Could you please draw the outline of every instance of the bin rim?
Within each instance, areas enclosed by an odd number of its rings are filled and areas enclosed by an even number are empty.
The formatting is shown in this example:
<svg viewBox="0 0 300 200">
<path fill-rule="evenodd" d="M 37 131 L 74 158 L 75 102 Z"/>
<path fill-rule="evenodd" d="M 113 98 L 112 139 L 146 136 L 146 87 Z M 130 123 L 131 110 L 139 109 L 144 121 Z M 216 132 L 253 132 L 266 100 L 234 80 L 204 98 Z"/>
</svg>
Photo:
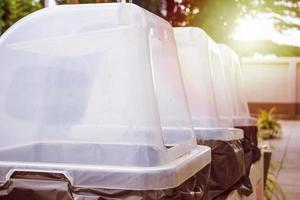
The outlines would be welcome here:
<svg viewBox="0 0 300 200">
<path fill-rule="evenodd" d="M 74 187 L 93 188 L 115 189 L 134 190 L 158 190 L 175 188 L 181 185 L 181 184 L 211 163 L 211 150 L 209 147 L 202 145 L 197 145 L 197 147 L 191 152 L 171 162 L 160 166 L 146 167 L 132 167 L 114 166 L 74 164 L 37 163 L 28 162 L 0 161 L 0 185 L 6 183 L 9 179 L 11 174 L 15 171 L 49 172 L 62 173 L 68 178 Z"/>
<path fill-rule="evenodd" d="M 235 127 L 244 126 L 257 126 L 257 119 L 253 117 L 233 117 L 233 122 Z"/>
<path fill-rule="evenodd" d="M 219 140 L 226 141 L 239 140 L 244 138 L 244 134 L 243 130 L 236 128 L 207 128 L 197 127 L 196 129 L 195 127 L 195 132 L 197 140 L 201 139 L 204 140 Z"/>
</svg>

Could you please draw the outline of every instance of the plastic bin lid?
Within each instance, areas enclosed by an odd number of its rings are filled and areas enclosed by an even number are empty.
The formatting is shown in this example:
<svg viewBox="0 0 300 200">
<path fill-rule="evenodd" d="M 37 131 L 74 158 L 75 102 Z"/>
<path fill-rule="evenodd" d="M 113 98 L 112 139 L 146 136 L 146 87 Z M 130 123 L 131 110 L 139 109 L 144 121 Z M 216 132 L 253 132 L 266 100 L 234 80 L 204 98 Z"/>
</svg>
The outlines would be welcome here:
<svg viewBox="0 0 300 200">
<path fill-rule="evenodd" d="M 228 86 L 228 93 L 231 97 L 233 108 L 233 118 L 234 124 L 255 124 L 256 120 L 250 117 L 250 111 L 249 113 L 248 103 L 245 92 L 244 91 L 244 87 L 241 70 L 241 66 L 239 57 L 231 48 L 226 45 L 222 44 L 219 44 L 219 48 L 221 52 L 222 61 L 223 65 L 226 82 Z"/>
<path fill-rule="evenodd" d="M 218 71 L 221 69 L 221 65 L 219 51 L 216 44 L 213 41 L 204 31 L 199 28 L 191 27 L 186 27 L 182 28 L 174 28 L 174 31 L 178 49 L 179 58 L 183 75 L 184 82 L 192 117 L 194 127 L 204 127 L 208 128 L 219 127 L 232 127 L 232 121 L 230 113 L 228 109 L 229 100 L 224 92 L 222 74 Z"/>
<path fill-rule="evenodd" d="M 99 152 L 95 144 L 106 144 L 101 146 L 101 152 L 107 153 L 97 164 L 124 166 L 156 166 L 170 162 L 191 151 L 197 146 L 186 101 L 177 56 L 175 41 L 172 28 L 166 21 L 133 4 L 114 4 L 80 5 L 65 5 L 40 10 L 24 18 L 17 23 L 0 38 L 0 132 L 1 138 L 0 143 L 1 149 L 30 144 L 35 145 L 57 142 L 64 142 L 75 146 L 71 151 L 74 163 L 80 163 L 82 158 L 76 154 L 80 151 L 86 151 L 97 156 Z M 181 134 L 185 135 L 184 140 L 176 141 L 172 144 L 168 144 L 164 139 L 164 132 L 169 131 L 169 127 Z"/>
</svg>

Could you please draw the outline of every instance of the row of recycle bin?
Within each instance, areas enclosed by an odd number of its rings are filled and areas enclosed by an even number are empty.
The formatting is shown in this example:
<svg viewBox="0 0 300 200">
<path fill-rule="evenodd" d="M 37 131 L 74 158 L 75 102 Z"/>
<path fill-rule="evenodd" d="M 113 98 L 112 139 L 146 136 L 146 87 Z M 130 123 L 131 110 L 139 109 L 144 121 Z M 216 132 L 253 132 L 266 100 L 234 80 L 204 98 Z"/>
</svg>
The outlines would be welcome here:
<svg viewBox="0 0 300 200">
<path fill-rule="evenodd" d="M 173 29 L 169 23 L 137 6 L 129 3 L 110 3 L 106 4 L 66 5 L 40 10 L 22 19 L 9 29 L 0 39 L 0 199 L 19 199 L 66 200 L 96 199 L 119 200 L 184 200 L 227 199 L 229 194 L 236 190 L 242 196 L 250 196 L 253 190 L 249 175 L 251 166 L 260 159 L 260 151 L 258 147 L 256 121 L 250 117 L 247 102 L 243 90 L 239 57 L 228 46 L 216 44 L 202 29 L 189 27 Z"/>
</svg>

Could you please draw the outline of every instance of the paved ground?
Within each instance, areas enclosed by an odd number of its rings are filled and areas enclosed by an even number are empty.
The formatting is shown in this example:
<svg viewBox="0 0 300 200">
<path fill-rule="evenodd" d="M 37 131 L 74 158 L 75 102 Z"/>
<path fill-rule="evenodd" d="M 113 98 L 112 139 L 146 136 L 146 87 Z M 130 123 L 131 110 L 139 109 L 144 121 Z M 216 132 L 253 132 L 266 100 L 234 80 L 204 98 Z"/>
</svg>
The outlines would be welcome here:
<svg viewBox="0 0 300 200">
<path fill-rule="evenodd" d="M 273 140 L 271 142 L 272 146 L 274 147 L 272 159 L 279 161 L 283 164 L 283 168 L 278 172 L 278 176 L 277 178 L 278 182 L 281 186 L 285 193 L 287 200 L 300 200 L 300 121 L 282 121 L 283 134 L 281 139 Z"/>
</svg>

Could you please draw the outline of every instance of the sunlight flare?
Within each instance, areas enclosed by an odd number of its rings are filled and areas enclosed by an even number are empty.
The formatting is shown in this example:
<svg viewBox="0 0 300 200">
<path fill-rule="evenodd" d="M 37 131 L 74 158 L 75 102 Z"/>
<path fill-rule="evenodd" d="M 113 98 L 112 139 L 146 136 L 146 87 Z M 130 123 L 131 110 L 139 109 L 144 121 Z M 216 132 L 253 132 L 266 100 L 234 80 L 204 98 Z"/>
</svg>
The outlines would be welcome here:
<svg viewBox="0 0 300 200">
<path fill-rule="evenodd" d="M 245 18 L 241 19 L 238 21 L 238 25 L 233 36 L 234 40 L 272 40 L 272 39 L 276 33 L 276 30 L 274 26 L 274 22 L 273 19 L 268 17 L 264 15 L 258 15 L 254 17 L 252 16 L 246 16 Z"/>
</svg>

